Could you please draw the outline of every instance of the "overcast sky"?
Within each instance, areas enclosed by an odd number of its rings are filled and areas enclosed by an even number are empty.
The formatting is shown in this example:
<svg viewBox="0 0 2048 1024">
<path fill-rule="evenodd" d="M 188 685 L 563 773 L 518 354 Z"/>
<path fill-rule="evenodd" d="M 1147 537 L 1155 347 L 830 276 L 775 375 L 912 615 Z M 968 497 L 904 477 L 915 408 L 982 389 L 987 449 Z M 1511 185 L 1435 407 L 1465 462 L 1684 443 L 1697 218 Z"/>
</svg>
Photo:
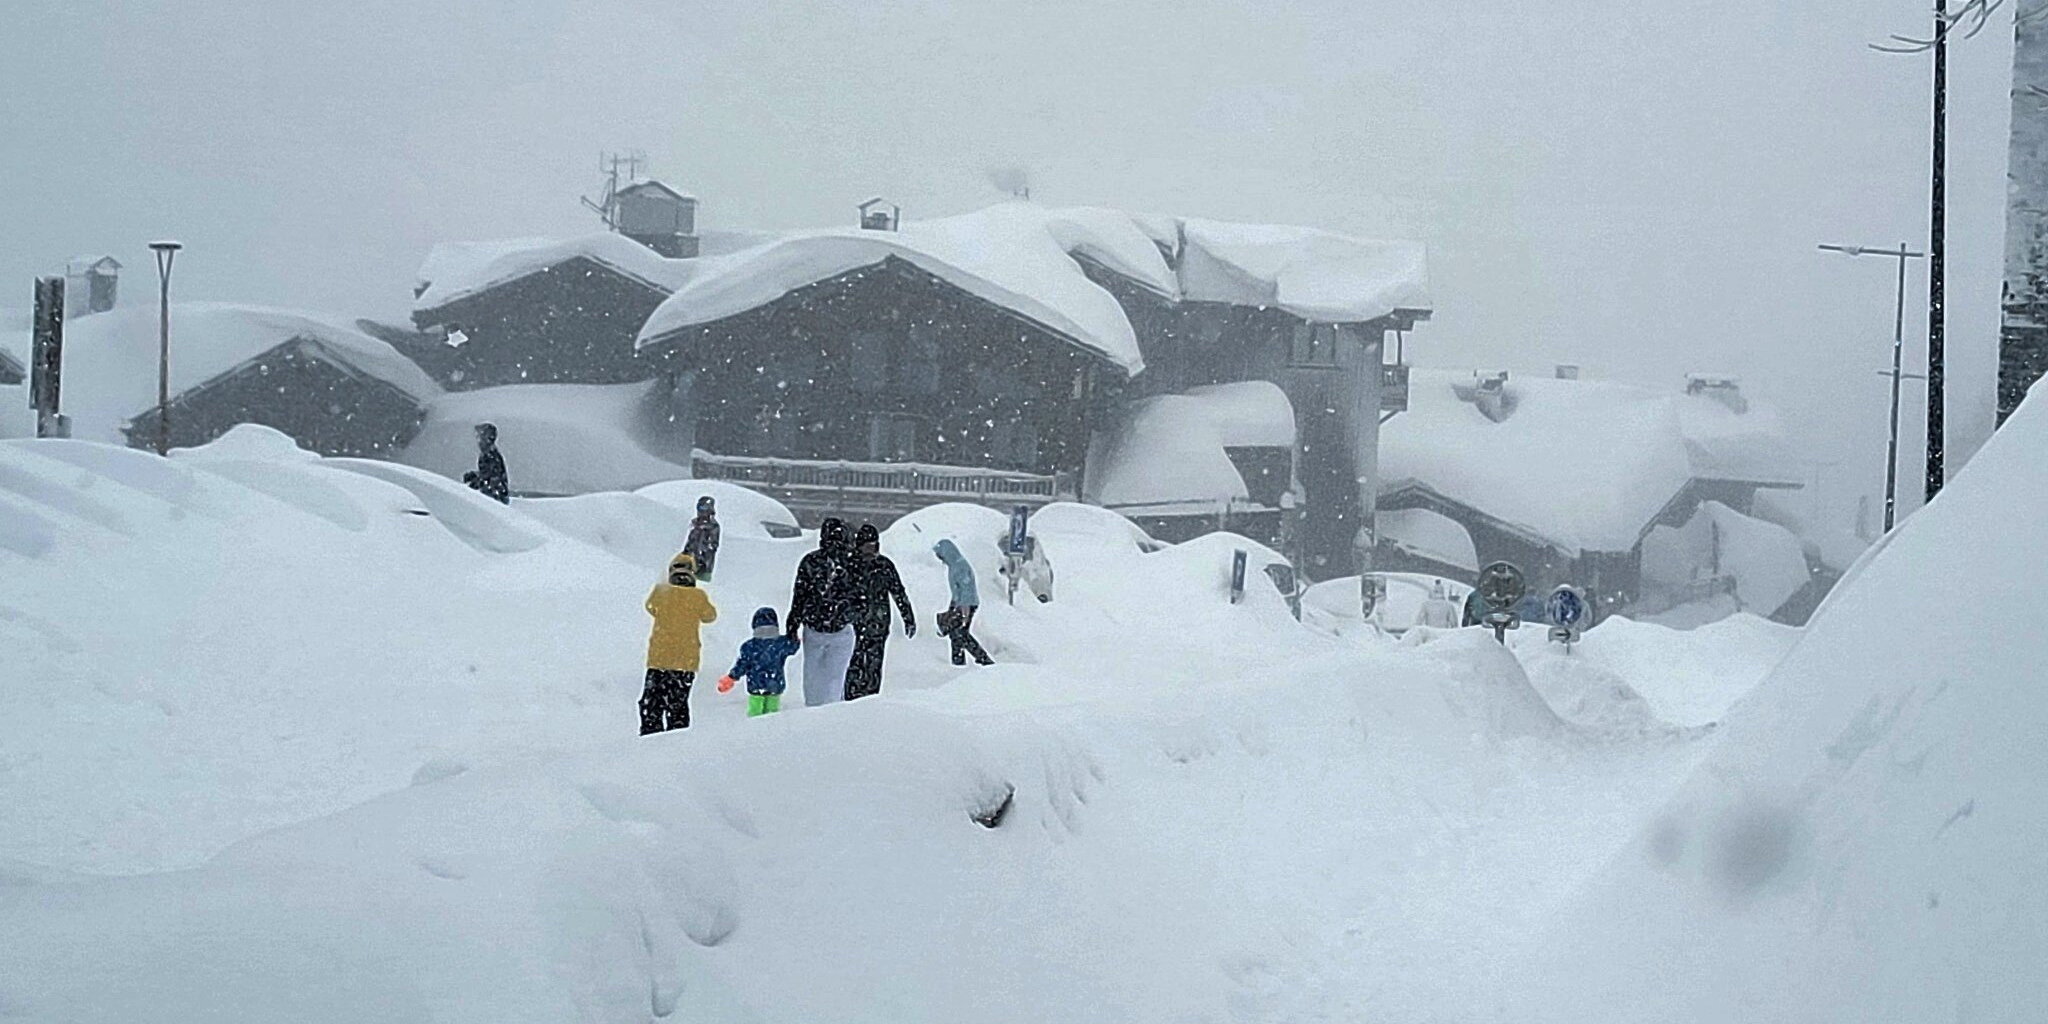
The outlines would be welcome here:
<svg viewBox="0 0 2048 1024">
<path fill-rule="evenodd" d="M 1411 362 L 1538 372 L 1572 361 L 1591 374 L 1677 387 L 1688 370 L 1732 371 L 1783 412 L 1815 456 L 1837 518 L 1880 484 L 1892 291 L 1889 265 L 1817 254 L 1814 244 L 1925 239 L 1928 60 L 1870 53 L 1865 42 L 1922 26 L 1923 0 L 1817 0 L 1804 4 L 1327 0 L 1011 0 L 854 3 L 368 0 L 315 4 L 284 0 L 14 0 L 8 22 L 20 33 L 0 68 L 0 279 L 27 304 L 31 277 L 78 253 L 112 252 L 130 265 L 125 301 L 148 295 L 148 238 L 182 238 L 176 294 L 401 319 L 419 259 L 435 240 L 578 232 L 596 225 L 575 199 L 595 188 L 601 150 L 644 149 L 655 174 L 701 197 L 703 227 L 778 228 L 850 221 L 857 200 L 883 193 L 916 217 L 960 212 L 996 199 L 990 168 L 1025 166 L 1038 200 L 1318 226 L 1428 241 L 1438 317 L 1411 338 Z M 2010 22 L 1956 48 L 1952 130 L 1951 427 L 1969 444 L 1989 431 L 2004 184 Z M 1909 331 L 1924 332 L 1925 279 L 1916 272 Z M 1919 423 L 1912 422 L 1903 478 L 1916 490 Z"/>
</svg>

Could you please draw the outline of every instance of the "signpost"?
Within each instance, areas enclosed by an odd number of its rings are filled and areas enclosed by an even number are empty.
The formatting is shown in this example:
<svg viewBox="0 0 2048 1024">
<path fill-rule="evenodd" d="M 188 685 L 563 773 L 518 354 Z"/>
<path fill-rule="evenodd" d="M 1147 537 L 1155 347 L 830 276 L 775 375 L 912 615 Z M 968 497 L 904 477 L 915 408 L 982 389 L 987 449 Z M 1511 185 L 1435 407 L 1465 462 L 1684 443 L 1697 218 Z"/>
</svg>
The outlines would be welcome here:
<svg viewBox="0 0 2048 1024">
<path fill-rule="evenodd" d="M 1233 553 L 1230 587 L 1230 603 L 1239 604 L 1244 596 L 1247 570 L 1248 554 L 1244 549 L 1237 549 Z"/>
<path fill-rule="evenodd" d="M 1489 610 L 1483 621 L 1495 630 L 1497 642 L 1504 644 L 1506 630 L 1520 628 L 1520 618 L 1513 608 L 1527 593 L 1526 581 L 1521 569 L 1506 561 L 1496 561 L 1482 568 L 1479 574 L 1476 588 Z"/>
<path fill-rule="evenodd" d="M 36 437 L 65 437 L 69 435 L 68 423 L 60 412 L 65 278 L 52 276 L 36 279 L 34 289 L 34 310 L 32 326 L 30 405 L 35 415 Z"/>
<path fill-rule="evenodd" d="M 1023 564 L 1029 549 L 1028 522 L 1031 510 L 1029 506 L 1019 504 L 1013 507 L 1003 549 L 1005 561 L 1004 574 L 1007 579 L 1007 601 L 1013 606 L 1015 595 L 1022 573 Z"/>
<path fill-rule="evenodd" d="M 1581 589 L 1570 585 L 1558 585 L 1545 600 L 1545 614 L 1552 625 L 1549 634 L 1551 641 L 1565 643 L 1568 654 L 1571 646 L 1582 638 L 1584 630 L 1591 625 L 1592 606 Z"/>
</svg>

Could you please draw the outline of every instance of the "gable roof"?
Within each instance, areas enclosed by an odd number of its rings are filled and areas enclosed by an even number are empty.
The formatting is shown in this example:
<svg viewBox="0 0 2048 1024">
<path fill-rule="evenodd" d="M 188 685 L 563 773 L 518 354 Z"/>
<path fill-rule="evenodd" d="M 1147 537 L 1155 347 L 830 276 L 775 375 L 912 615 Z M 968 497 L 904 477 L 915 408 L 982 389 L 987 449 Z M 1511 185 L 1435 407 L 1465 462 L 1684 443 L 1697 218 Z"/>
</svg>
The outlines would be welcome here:
<svg viewBox="0 0 2048 1024">
<path fill-rule="evenodd" d="M 669 258 L 626 236 L 607 231 L 568 238 L 537 237 L 440 243 L 431 248 L 416 273 L 415 318 L 581 257 L 661 294 L 671 294 L 693 274 L 698 258 Z M 757 245 L 772 235 L 749 232 L 718 231 L 698 233 L 701 256 L 711 256 Z"/>
<path fill-rule="evenodd" d="M 175 397 L 295 340 L 314 346 L 326 357 L 391 385 L 422 402 L 440 393 L 439 387 L 420 368 L 389 345 L 330 318 L 296 311 L 221 303 L 175 303 L 171 308 L 171 393 Z M 71 417 L 76 438 L 122 443 L 121 424 L 154 408 L 156 402 L 158 359 L 158 312 L 153 306 L 122 308 L 66 322 L 63 410 Z M 26 332 L 9 337 L 0 347 L 27 347 Z"/>
<path fill-rule="evenodd" d="M 617 190 L 617 196 L 648 191 L 657 191 L 679 201 L 696 203 L 696 198 L 680 192 L 658 180 L 652 178 L 634 182 Z"/>
</svg>

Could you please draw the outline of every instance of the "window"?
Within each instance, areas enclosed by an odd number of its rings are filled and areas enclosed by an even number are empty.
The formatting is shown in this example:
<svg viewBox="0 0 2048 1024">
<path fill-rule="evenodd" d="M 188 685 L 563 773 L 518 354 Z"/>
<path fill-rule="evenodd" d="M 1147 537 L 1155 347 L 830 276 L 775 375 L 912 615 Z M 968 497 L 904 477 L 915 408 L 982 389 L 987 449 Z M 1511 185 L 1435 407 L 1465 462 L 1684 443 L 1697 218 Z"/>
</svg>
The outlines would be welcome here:
<svg viewBox="0 0 2048 1024">
<path fill-rule="evenodd" d="M 879 331 L 863 330 L 854 332 L 845 353 L 848 366 L 848 383 L 856 392 L 877 393 L 887 389 L 890 381 L 890 339 Z"/>
<path fill-rule="evenodd" d="M 905 414 L 883 413 L 870 417 L 869 457 L 874 461 L 893 462 L 917 461 L 918 441 L 924 423 L 920 417 Z"/>
<path fill-rule="evenodd" d="M 1013 418 L 998 420 L 991 433 L 990 453 L 995 462 L 1006 467 L 1021 468 L 1035 468 L 1039 454 L 1039 438 L 1037 428 L 1029 421 Z"/>
<path fill-rule="evenodd" d="M 939 389 L 940 361 L 940 343 L 938 326 L 927 323 L 912 324 L 907 336 L 903 337 L 895 366 L 900 386 L 909 394 L 922 395 L 936 394 Z"/>
</svg>

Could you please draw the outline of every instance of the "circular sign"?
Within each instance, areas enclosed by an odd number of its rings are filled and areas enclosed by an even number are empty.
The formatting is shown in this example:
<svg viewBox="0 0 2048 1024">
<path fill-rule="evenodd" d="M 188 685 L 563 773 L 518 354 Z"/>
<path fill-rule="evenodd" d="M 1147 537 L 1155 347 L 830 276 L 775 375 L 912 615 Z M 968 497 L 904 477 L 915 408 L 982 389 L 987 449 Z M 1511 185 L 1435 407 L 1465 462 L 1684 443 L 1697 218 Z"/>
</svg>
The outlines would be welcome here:
<svg viewBox="0 0 2048 1024">
<path fill-rule="evenodd" d="M 1485 603 L 1495 609 L 1506 609 L 1512 606 L 1526 594 L 1526 583 L 1521 570 L 1512 564 L 1504 561 L 1496 561 L 1484 567 L 1479 573 L 1476 587 Z"/>
<path fill-rule="evenodd" d="M 1557 626 L 1578 629 L 1589 624 L 1591 608 L 1582 591 L 1572 585 L 1559 585 L 1550 593 L 1545 603 L 1545 615 L 1551 623 Z"/>
</svg>

